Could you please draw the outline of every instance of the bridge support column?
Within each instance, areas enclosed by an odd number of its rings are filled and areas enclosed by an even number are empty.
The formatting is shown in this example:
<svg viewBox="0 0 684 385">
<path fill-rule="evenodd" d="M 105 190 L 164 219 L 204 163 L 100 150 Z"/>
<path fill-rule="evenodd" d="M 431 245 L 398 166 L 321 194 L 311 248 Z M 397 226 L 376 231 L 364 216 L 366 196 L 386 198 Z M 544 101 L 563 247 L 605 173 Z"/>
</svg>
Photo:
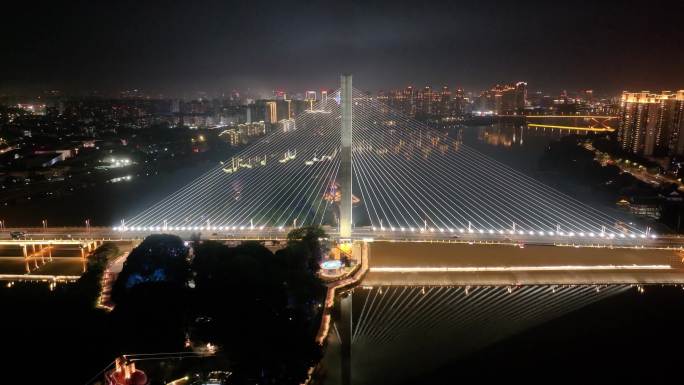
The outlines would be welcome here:
<svg viewBox="0 0 684 385">
<path fill-rule="evenodd" d="M 348 291 L 340 300 L 339 313 L 337 325 L 340 338 L 340 344 L 341 360 L 340 364 L 341 376 L 341 385 L 351 385 L 351 377 L 352 375 L 351 368 L 352 326 L 352 301 L 353 293 Z"/>
<path fill-rule="evenodd" d="M 30 273 L 30 267 L 28 255 L 27 246 L 26 244 L 23 244 L 22 247 L 23 256 L 25 260 L 25 265 L 27 274 L 28 273 Z"/>
<path fill-rule="evenodd" d="M 352 231 L 352 75 L 341 75 L 341 93 L 340 97 L 341 111 L 341 121 L 342 125 L 341 130 L 340 179 L 341 200 L 340 201 L 339 232 L 340 238 L 350 238 Z"/>
</svg>

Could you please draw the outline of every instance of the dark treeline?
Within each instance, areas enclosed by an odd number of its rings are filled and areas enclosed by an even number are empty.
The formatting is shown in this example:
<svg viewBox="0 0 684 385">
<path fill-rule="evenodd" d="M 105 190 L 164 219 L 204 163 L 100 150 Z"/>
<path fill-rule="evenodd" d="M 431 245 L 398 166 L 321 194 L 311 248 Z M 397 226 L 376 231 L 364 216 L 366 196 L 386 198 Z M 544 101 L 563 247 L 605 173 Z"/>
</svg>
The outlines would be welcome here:
<svg viewBox="0 0 684 385">
<path fill-rule="evenodd" d="M 290 232 L 287 246 L 274 253 L 259 243 L 247 242 L 233 248 L 219 242 L 194 240 L 190 246 L 173 235 L 151 235 L 131 252 L 113 288 L 112 298 L 116 305 L 111 313 L 95 307 L 101 288 L 102 275 L 109 259 L 120 254 L 114 245 L 105 244 L 89 257 L 88 269 L 76 283 L 58 286 L 52 293 L 46 284 L 26 283 L 0 288 L 0 304 L 3 308 L 2 325 L 6 350 L 14 352 L 3 361 L 3 367 L 23 368 L 32 364 L 36 371 L 9 371 L 4 378 L 12 383 L 67 383 L 84 384 L 118 356 L 125 354 L 191 351 L 205 351 L 208 343 L 219 348 L 214 358 L 138 365 L 150 374 L 152 385 L 192 373 L 194 369 L 232 371 L 234 384 L 299 384 L 304 380 L 308 368 L 320 359 L 321 351 L 314 338 L 319 326 L 326 289 L 317 276 L 322 249 L 319 239 L 325 236 L 317 227 Z"/>
<path fill-rule="evenodd" d="M 89 257 L 87 269 L 78 281 L 72 284 L 59 285 L 51 292 L 47 283 L 17 282 L 11 288 L 4 285 L 0 289 L 0 305 L 2 309 L 0 322 L 3 332 L 3 345 L 6 353 L 3 357 L 3 383 L 24 383 L 28 384 L 67 383 L 84 384 L 113 359 L 112 353 L 114 349 L 108 329 L 110 325 L 106 312 L 95 307 L 100 292 L 102 275 L 110 258 L 120 255 L 115 244 L 105 243 Z"/>
<path fill-rule="evenodd" d="M 262 383 L 299 384 L 305 379 L 307 369 L 320 358 L 321 352 L 314 339 L 319 324 L 325 290 L 317 275 L 321 251 L 319 239 L 325 235 L 319 229 L 301 229 L 291 233 L 286 247 L 274 253 L 259 243 L 247 242 L 233 248 L 219 242 L 194 240 L 191 251 L 176 235 L 154 235 L 147 238 L 129 255 L 112 293 L 116 306 L 112 315 L 119 332 L 117 338 L 123 351 L 136 353 L 187 350 L 186 342 L 191 342 L 189 349 L 202 350 L 209 344 L 219 347 L 218 356 L 212 360 L 215 370 L 231 370 L 237 383 Z M 170 370 L 164 373 L 184 375 Z"/>
</svg>

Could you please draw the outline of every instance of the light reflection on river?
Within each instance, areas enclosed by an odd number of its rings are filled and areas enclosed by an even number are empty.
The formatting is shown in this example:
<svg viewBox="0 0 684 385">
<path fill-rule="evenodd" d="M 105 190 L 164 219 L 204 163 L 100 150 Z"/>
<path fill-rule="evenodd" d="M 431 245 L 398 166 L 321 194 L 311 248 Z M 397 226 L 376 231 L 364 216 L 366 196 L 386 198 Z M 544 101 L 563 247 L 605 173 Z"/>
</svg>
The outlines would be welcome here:
<svg viewBox="0 0 684 385">
<path fill-rule="evenodd" d="M 583 135 L 587 132 L 562 130 L 551 128 L 529 128 L 525 125 L 509 123 L 501 123 L 484 126 L 473 126 L 448 130 L 451 137 L 460 137 L 465 144 L 509 166 L 514 168 L 535 179 L 552 187 L 561 192 L 597 209 L 602 212 L 626 222 L 638 224 L 642 227 L 653 225 L 631 215 L 615 206 L 613 202 L 617 201 L 616 197 L 597 192 L 592 186 L 583 185 L 577 182 L 576 176 L 568 175 L 552 170 L 542 170 L 541 165 L 542 156 L 550 143 L 568 135 Z"/>
<path fill-rule="evenodd" d="M 507 165 L 524 173 L 608 214 L 622 219 L 635 220 L 625 213 L 617 210 L 606 200 L 597 199 L 595 193 L 589 187 L 579 185 L 570 177 L 552 171 L 541 171 L 540 160 L 550 142 L 557 140 L 564 136 L 577 133 L 557 129 L 531 128 L 516 124 L 494 124 L 485 126 L 475 126 L 455 128 L 447 130 L 451 137 L 460 139 L 465 144 Z M 447 364 L 450 360 L 444 357 L 456 357 L 466 339 L 481 338 L 481 342 L 473 344 L 469 354 L 477 352 L 493 342 L 515 334 L 534 324 L 533 320 L 527 325 L 500 335 L 492 335 L 510 326 L 505 320 L 503 314 L 489 319 L 490 323 L 498 326 L 485 332 L 474 324 L 458 338 L 453 335 L 441 336 L 446 324 L 430 329 L 410 329 L 411 338 L 396 337 L 405 342 L 393 345 L 386 353 L 387 363 L 381 359 L 367 368 L 369 364 L 362 359 L 354 358 L 354 354 L 364 355 L 362 351 L 354 353 L 352 344 L 352 383 L 366 383 L 362 377 L 371 373 L 375 384 L 379 378 L 387 384 L 413 380 L 409 378 L 396 378 L 399 373 L 411 373 L 415 375 L 426 369 Z M 321 382 L 326 385 L 340 385 L 340 341 L 336 325 L 329 337 L 326 353 L 322 362 L 323 373 Z M 418 313 L 409 311 L 409 320 L 397 321 L 410 324 L 425 322 Z M 358 312 L 362 311 L 361 306 L 356 302 L 353 319 L 358 322 Z M 386 287 L 387 294 L 394 290 L 417 290 L 414 288 L 396 288 Z M 535 308 L 537 300 L 533 300 L 521 310 Z M 423 305 L 418 301 L 408 309 L 422 309 Z M 450 290 L 454 289 L 435 287 L 426 290 L 432 291 Z M 361 292 L 354 292 L 354 298 L 362 296 Z M 504 300 L 493 307 L 504 306 Z M 598 297 L 586 297 L 598 301 Z M 391 306 L 387 305 L 386 309 L 391 309 L 396 303 Z M 353 373 L 358 374 L 355 381 Z M 551 314 L 542 314 L 551 318 Z M 422 347 L 416 352 L 416 346 Z M 616 294 L 623 289 L 616 289 Z M 356 301 L 363 303 L 363 298 Z M 367 317 L 374 318 L 370 313 Z M 448 380 L 444 383 L 454 383 Z"/>
<path fill-rule="evenodd" d="M 173 170 L 160 171 L 158 175 L 147 177 L 135 177 L 130 181 L 113 184 L 103 184 L 78 191 L 69 196 L 53 199 L 43 198 L 13 206 L 0 207 L 0 219 L 5 221 L 6 226 L 39 226 L 44 218 L 52 226 L 80 225 L 88 218 L 93 226 L 111 226 L 142 211 L 192 181 L 217 164 L 218 162 L 204 161 L 193 164 L 188 164 Z M 530 128 L 512 123 L 481 126 L 471 126 L 451 129 L 447 130 L 450 136 L 462 139 L 464 143 L 528 175 L 599 208 L 603 211 L 616 216 L 622 216 L 614 208 L 596 200 L 594 193 L 585 186 L 578 185 L 570 178 L 550 173 L 542 173 L 539 169 L 539 160 L 550 141 L 556 140 L 570 132 L 556 129 Z"/>
</svg>

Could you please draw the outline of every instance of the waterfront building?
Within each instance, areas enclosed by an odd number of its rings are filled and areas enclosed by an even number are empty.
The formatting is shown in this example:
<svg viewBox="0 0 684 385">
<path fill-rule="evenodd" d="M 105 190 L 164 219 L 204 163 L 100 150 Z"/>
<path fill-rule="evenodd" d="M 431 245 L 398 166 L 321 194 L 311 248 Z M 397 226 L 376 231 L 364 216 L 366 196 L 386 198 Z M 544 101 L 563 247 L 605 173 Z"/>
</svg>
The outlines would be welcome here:
<svg viewBox="0 0 684 385">
<path fill-rule="evenodd" d="M 684 89 L 676 92 L 664 91 L 659 94 L 652 93 L 648 91 L 636 92 L 623 92 L 620 105 L 618 140 L 622 149 L 637 154 L 647 156 L 668 156 L 684 154 L 684 137 L 681 133 L 684 128 Z"/>
</svg>

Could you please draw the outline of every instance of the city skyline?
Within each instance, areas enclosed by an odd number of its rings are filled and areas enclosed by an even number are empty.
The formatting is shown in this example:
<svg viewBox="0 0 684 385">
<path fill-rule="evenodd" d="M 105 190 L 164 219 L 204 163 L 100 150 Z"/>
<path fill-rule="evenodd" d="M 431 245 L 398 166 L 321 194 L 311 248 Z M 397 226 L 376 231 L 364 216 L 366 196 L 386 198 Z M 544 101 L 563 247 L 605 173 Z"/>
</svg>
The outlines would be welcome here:
<svg viewBox="0 0 684 385">
<path fill-rule="evenodd" d="M 257 100 L 291 100 L 308 101 L 314 96 L 313 100 L 317 100 L 323 96 L 337 90 L 333 88 L 296 88 L 288 89 L 281 87 L 257 90 L 250 87 L 243 88 L 227 88 L 210 92 L 203 90 L 187 90 L 176 93 L 159 93 L 149 89 L 138 88 L 114 89 L 106 91 L 98 89 L 71 91 L 62 89 L 52 88 L 5 92 L 0 94 L 5 101 L 18 104 L 36 102 L 43 100 L 96 99 L 122 100 L 131 99 L 192 101 L 197 100 L 227 100 L 251 103 Z M 429 89 L 435 94 L 442 92 L 454 95 L 475 99 L 487 94 L 499 92 L 508 87 L 513 87 L 520 82 L 526 84 L 526 93 L 532 97 L 547 97 L 559 99 L 584 99 L 589 97 L 594 100 L 604 99 L 618 102 L 624 93 L 658 93 L 679 91 L 684 86 L 672 82 L 671 87 L 652 89 L 640 89 L 623 87 L 614 92 L 601 91 L 594 87 L 577 88 L 573 87 L 565 87 L 550 89 L 542 89 L 522 79 L 491 79 L 488 85 L 481 88 L 463 88 L 458 82 L 452 81 L 440 84 L 419 83 L 408 80 L 398 80 L 396 86 L 374 89 L 360 87 L 360 91 L 371 97 L 385 98 L 411 90 L 415 95 Z"/>
<path fill-rule="evenodd" d="M 283 5 L 275 3 L 244 4 L 213 2 L 201 6 L 172 4 L 165 8 L 118 1 L 116 5 L 82 3 L 70 8 L 54 4 L 41 5 L 42 12 L 16 6 L 11 21 L 1 26 L 3 35 L 17 37 L 9 40 L 6 58 L 0 65 L 3 76 L 0 93 L 17 94 L 55 88 L 71 93 L 98 90 L 104 93 L 136 88 L 171 95 L 201 91 L 212 93 L 238 88 L 264 92 L 279 88 L 300 90 L 335 88 L 335 73 L 350 72 L 370 91 L 403 87 L 406 78 L 415 84 L 452 85 L 471 90 L 486 90 L 494 79 L 505 81 L 525 80 L 536 89 L 593 89 L 601 93 L 678 88 L 684 78 L 679 70 L 684 62 L 684 54 L 676 47 L 684 35 L 676 18 L 683 5 L 674 2 L 656 1 L 653 7 L 644 8 L 631 1 L 577 2 L 563 5 L 527 0 L 513 4 L 477 5 L 462 2 L 417 4 L 407 2 Z M 31 21 L 32 29 L 21 27 Z M 635 27 L 644 33 L 629 32 Z"/>
</svg>

